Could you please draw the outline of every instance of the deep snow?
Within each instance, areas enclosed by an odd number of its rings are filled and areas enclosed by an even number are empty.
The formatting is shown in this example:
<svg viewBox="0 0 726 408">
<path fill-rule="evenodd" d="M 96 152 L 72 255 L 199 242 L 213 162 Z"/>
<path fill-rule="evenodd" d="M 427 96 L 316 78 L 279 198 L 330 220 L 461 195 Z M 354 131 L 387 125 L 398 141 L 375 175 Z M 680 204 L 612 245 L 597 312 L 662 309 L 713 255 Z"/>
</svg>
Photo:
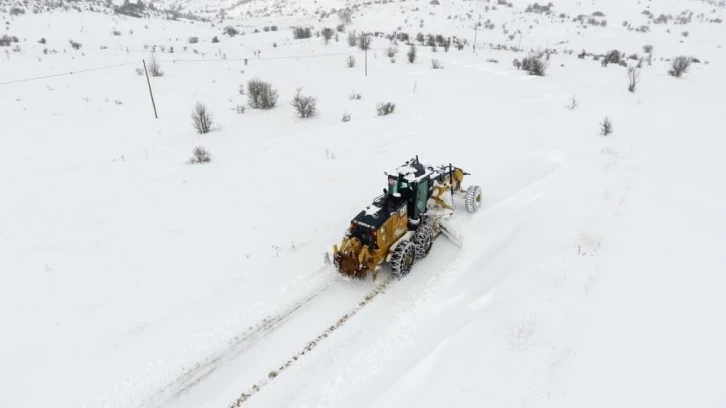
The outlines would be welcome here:
<svg viewBox="0 0 726 408">
<path fill-rule="evenodd" d="M 486 199 L 483 213 L 459 219 L 466 238 L 462 249 L 440 238 L 429 257 L 243 404 L 251 406 L 438 406 L 442 404 L 510 406 L 724 406 L 726 326 L 722 323 L 723 245 L 726 240 L 723 103 L 726 24 L 651 25 L 650 34 L 630 32 L 619 23 L 645 24 L 644 5 L 627 2 L 555 2 L 554 14 L 606 13 L 608 27 L 577 28 L 573 22 L 522 13 L 525 2 L 484 13 L 485 2 L 402 2 L 364 6 L 347 29 L 442 33 L 473 39 L 473 24 L 479 12 L 498 26 L 476 33 L 479 48 L 433 52 L 418 45 L 419 61 L 408 64 L 403 43 L 394 64 L 382 54 L 389 41 L 377 38 L 368 54 L 368 76 L 364 76 L 364 52 L 346 46 L 346 34 L 324 46 L 322 39 L 292 40 L 289 24 L 337 25 L 334 15 L 318 23 L 312 11 L 341 5 L 254 1 L 228 9 L 229 21 L 215 24 L 130 18 L 76 11 L 3 16 L 9 34 L 21 37 L 19 53 L 0 46 L 0 83 L 73 71 L 72 75 L 0 85 L 1 138 L 5 152 L 0 163 L 0 277 L 0 407 L 226 407 L 359 303 L 374 285 L 344 281 L 323 267 L 323 253 L 339 240 L 350 219 L 386 186 L 383 172 L 418 154 L 424 162 L 457 164 L 473 174 L 465 182 L 481 185 Z M 533 77 L 512 67 L 511 60 L 527 54 L 489 49 L 488 42 L 519 45 L 501 32 L 504 23 L 511 31 L 522 30 L 522 47 L 555 48 L 546 77 Z M 625 68 L 576 57 L 579 51 L 641 53 L 643 44 L 655 45 L 653 66 L 644 65 L 637 93 L 628 93 Z M 271 111 L 235 110 L 247 100 L 238 87 L 256 76 L 272 83 L 281 98 Z M 654 15 L 690 10 L 723 19 L 723 5 L 691 1 L 665 1 L 650 5 Z M 165 75 L 151 80 L 159 118 L 154 119 L 145 78 L 135 74 L 154 43 Z M 222 128 L 202 136 L 194 133 L 188 116 L 197 100 L 206 103 Z M 297 119 L 288 103 L 297 87 L 318 98 L 319 115 L 310 119 Z M 690 54 L 703 61 L 679 79 L 668 76 L 665 58 Z M 211 164 L 188 164 L 193 147 L 203 144 L 212 154 Z M 599 123 L 609 115 L 616 131 L 606 138 L 599 135 Z M 248 34 L 230 38 L 220 33 L 226 24 L 239 25 Z M 377 103 L 396 102 L 392 116 L 376 117 Z M 252 34 L 251 29 L 273 24 L 281 30 Z M 473 10 L 474 20 L 446 19 Z M 346 55 L 355 55 L 357 67 L 344 68 Z M 432 71 L 429 59 L 440 59 L 445 69 Z M 574 111 L 565 108 L 574 94 L 580 103 Z M 83 43 L 81 50 L 70 49 L 68 38 Z M 87 73 L 80 70 L 130 63 Z M 339 121 L 344 111 L 353 115 L 349 123 Z M 361 92 L 362 100 L 349 100 L 350 92 Z M 218 4 L 203 2 L 213 16 Z M 200 44 L 186 43 L 195 34 Z"/>
</svg>

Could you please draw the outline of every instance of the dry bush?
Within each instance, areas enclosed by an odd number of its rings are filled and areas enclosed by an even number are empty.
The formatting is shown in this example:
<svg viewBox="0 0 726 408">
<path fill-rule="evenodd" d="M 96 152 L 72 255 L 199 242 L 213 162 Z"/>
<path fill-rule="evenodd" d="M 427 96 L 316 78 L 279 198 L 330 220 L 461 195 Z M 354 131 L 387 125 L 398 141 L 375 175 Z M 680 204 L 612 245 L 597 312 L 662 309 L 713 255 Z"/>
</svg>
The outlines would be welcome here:
<svg viewBox="0 0 726 408">
<path fill-rule="evenodd" d="M 345 112 L 342 116 L 341 121 L 344 122 L 349 122 L 351 119 L 351 115 L 347 112 Z"/>
<path fill-rule="evenodd" d="M 398 47 L 393 45 L 390 45 L 385 51 L 385 56 L 390 58 L 394 58 L 398 52 Z"/>
<path fill-rule="evenodd" d="M 635 67 L 629 67 L 627 71 L 627 73 L 629 81 L 628 90 L 632 93 L 636 92 L 635 91 L 640 78 L 640 69 L 639 69 Z"/>
<path fill-rule="evenodd" d="M 149 71 L 152 76 L 156 77 L 160 77 L 164 75 L 164 73 L 161 69 L 161 67 L 157 60 L 154 53 L 151 54 L 151 59 L 148 66 Z"/>
<path fill-rule="evenodd" d="M 188 42 L 191 44 L 195 44 L 198 43 L 199 39 L 197 36 L 193 36 L 188 38 Z"/>
<path fill-rule="evenodd" d="M 293 29 L 293 38 L 296 39 L 304 39 L 312 37 L 312 32 L 311 28 L 307 27 L 303 28 L 304 27 L 296 27 L 294 28 Z"/>
<path fill-rule="evenodd" d="M 692 62 L 691 58 L 684 56 L 679 56 L 672 60 L 671 67 L 668 72 L 668 74 L 674 77 L 678 78 L 682 76 L 682 74 L 687 73 L 688 70 Z"/>
<path fill-rule="evenodd" d="M 253 79 L 248 82 L 247 94 L 250 106 L 255 109 L 269 109 L 276 106 L 278 95 L 277 91 L 272 88 L 271 84 L 258 79 Z"/>
<path fill-rule="evenodd" d="M 520 60 L 515 58 L 512 63 L 514 64 L 512 65 L 518 69 L 518 70 L 521 69 L 522 65 L 521 61 Z"/>
<path fill-rule="evenodd" d="M 350 95 L 349 93 L 349 99 L 352 100 L 360 100 L 362 99 L 362 95 L 359 93 L 353 92 L 352 91 Z"/>
<path fill-rule="evenodd" d="M 613 126 L 611 120 L 607 117 L 605 117 L 603 121 L 603 122 L 600 123 L 601 127 L 601 133 L 603 136 L 607 136 L 613 132 Z"/>
<path fill-rule="evenodd" d="M 207 163 L 211 161 L 211 154 L 202 146 L 198 146 L 194 148 L 192 158 L 190 158 L 190 163 L 194 164 L 195 163 Z"/>
<path fill-rule="evenodd" d="M 351 47 L 353 47 L 357 45 L 358 41 L 358 37 L 353 32 L 349 32 L 347 39 L 348 45 Z"/>
<path fill-rule="evenodd" d="M 527 71 L 529 75 L 545 76 L 546 70 L 548 66 L 549 62 L 543 59 L 541 54 L 530 54 L 529 56 L 524 58 L 521 63 L 521 68 Z"/>
<path fill-rule="evenodd" d="M 440 60 L 436 59 L 432 59 L 431 61 L 431 65 L 432 69 L 441 69 L 442 67 Z"/>
<path fill-rule="evenodd" d="M 371 43 L 371 37 L 370 35 L 365 33 L 361 33 L 358 37 L 358 47 L 362 50 L 366 50 L 370 49 Z"/>
<path fill-rule="evenodd" d="M 409 62 L 410 63 L 414 63 L 416 59 L 417 56 L 417 52 L 416 47 L 414 44 L 411 44 L 410 48 L 407 54 L 407 58 Z"/>
<path fill-rule="evenodd" d="M 325 44 L 328 44 L 329 42 L 335 34 L 335 32 L 332 28 L 326 27 L 321 31 L 321 34 L 325 40 Z"/>
<path fill-rule="evenodd" d="M 350 55 L 352 56 L 348 56 L 345 61 L 345 66 L 348 68 L 352 68 L 356 66 L 356 61 L 354 57 L 354 56 Z"/>
<path fill-rule="evenodd" d="M 313 116 L 317 113 L 316 100 L 313 96 L 304 96 L 301 92 L 303 88 L 298 88 L 293 98 L 293 99 L 290 103 L 294 108 L 300 118 L 308 118 Z"/>
<path fill-rule="evenodd" d="M 383 116 L 388 115 L 394 112 L 395 108 L 395 104 L 390 102 L 385 102 L 387 103 L 381 103 L 377 105 L 376 111 L 378 116 Z"/>
<path fill-rule="evenodd" d="M 205 105 L 199 102 L 195 106 L 191 115 L 193 122 L 193 126 L 196 131 L 201 134 L 205 134 L 212 130 L 213 122 L 212 116 Z"/>
<path fill-rule="evenodd" d="M 75 40 L 69 40 L 69 42 L 73 48 L 77 50 L 81 48 L 82 46 L 82 44 L 74 41 Z"/>
</svg>

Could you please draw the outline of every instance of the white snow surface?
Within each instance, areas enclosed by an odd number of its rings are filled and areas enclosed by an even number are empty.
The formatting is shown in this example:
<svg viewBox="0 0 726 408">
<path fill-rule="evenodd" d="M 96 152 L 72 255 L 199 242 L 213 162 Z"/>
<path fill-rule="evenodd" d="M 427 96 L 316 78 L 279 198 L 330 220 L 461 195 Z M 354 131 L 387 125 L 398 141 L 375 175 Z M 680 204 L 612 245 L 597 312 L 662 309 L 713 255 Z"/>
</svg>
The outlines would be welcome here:
<svg viewBox="0 0 726 408">
<path fill-rule="evenodd" d="M 471 173 L 463 184 L 480 184 L 485 198 L 481 212 L 470 216 L 462 206 L 455 221 L 466 238 L 461 249 L 440 236 L 429 255 L 304 356 L 269 380 L 242 407 L 429 407 L 449 406 L 540 407 L 726 407 L 726 299 L 722 293 L 726 283 L 726 140 L 724 136 L 726 32 L 724 1 L 556 1 L 551 16 L 523 12 L 529 3 L 512 0 L 512 8 L 492 2 L 422 1 L 360 3 L 347 30 L 444 34 L 469 40 L 464 50 L 417 46 L 418 60 L 410 65 L 402 41 L 394 64 L 383 54 L 389 40 L 376 37 L 367 56 L 347 43 L 347 31 L 326 45 L 321 38 L 293 40 L 290 26 L 336 27 L 338 16 L 315 14 L 355 2 L 279 0 L 168 2 L 157 8 L 179 5 L 210 22 L 116 16 L 101 3 L 73 2 L 67 10 L 11 15 L 12 1 L 0 4 L 4 33 L 20 40 L 0 49 L 0 187 L 0 408 L 51 407 L 228 407 L 360 303 L 375 284 L 343 280 L 323 264 L 324 253 L 340 240 L 351 219 L 386 187 L 385 169 L 396 168 L 415 155 L 433 165 L 453 163 Z M 636 93 L 628 93 L 626 68 L 576 56 L 583 50 L 601 55 L 612 49 L 642 56 L 645 43 L 654 45 L 652 65 L 644 64 Z M 269 81 L 280 94 L 276 108 L 236 113 L 248 101 L 238 88 L 254 77 Z M 511 65 L 531 49 L 554 49 L 545 77 L 530 76 Z M 159 116 L 155 119 L 146 78 L 136 73 L 154 45 L 164 76 L 149 79 Z M 196 101 L 207 105 L 219 127 L 204 135 L 192 130 L 190 115 Z M 289 103 L 298 87 L 317 98 L 318 115 L 299 119 Z M 693 12 L 689 24 L 651 24 L 648 34 L 626 29 L 648 24 L 645 8 L 654 15 Z M 681 54 L 699 58 L 680 79 L 667 75 L 669 60 Z M 571 19 L 603 11 L 608 26 L 582 26 Z M 211 152 L 211 163 L 189 164 L 193 147 L 201 145 Z M 375 106 L 383 101 L 397 104 L 393 115 L 377 116 Z M 602 137 L 599 122 L 610 117 L 615 132 Z M 228 24 L 246 32 L 233 38 L 221 33 Z M 474 23 L 490 21 L 496 28 L 479 27 L 474 50 Z M 497 44 L 526 49 L 520 52 L 495 49 Z M 344 67 L 348 54 L 356 57 L 356 68 Z M 431 58 L 440 59 L 444 69 L 431 69 Z M 578 107 L 567 109 L 574 95 Z"/>
</svg>

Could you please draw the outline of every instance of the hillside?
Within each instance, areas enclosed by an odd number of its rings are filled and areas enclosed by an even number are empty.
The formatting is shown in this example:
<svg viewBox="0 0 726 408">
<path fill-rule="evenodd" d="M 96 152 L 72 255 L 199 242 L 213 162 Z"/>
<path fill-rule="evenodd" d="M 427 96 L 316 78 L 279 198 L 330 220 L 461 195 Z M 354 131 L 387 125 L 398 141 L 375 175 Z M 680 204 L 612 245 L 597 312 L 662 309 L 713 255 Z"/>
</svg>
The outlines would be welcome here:
<svg viewBox="0 0 726 408">
<path fill-rule="evenodd" d="M 726 376 L 726 327 L 721 322 L 725 230 L 726 140 L 723 135 L 726 51 L 726 1 L 673 0 L 654 2 L 561 0 L 550 5 L 513 1 L 390 1 L 362 2 L 269 0 L 164 1 L 140 4 L 101 2 L 24 2 L 0 1 L 0 138 L 5 153 L 0 161 L 0 308 L 0 407 L 314 407 L 523 406 L 724 406 L 726 395 L 720 381 Z M 385 267 L 376 281 L 347 281 L 324 263 L 326 252 L 341 241 L 349 221 L 387 186 L 384 173 L 417 155 L 428 165 L 453 164 L 471 173 L 464 182 L 481 186 L 485 198 L 481 212 L 457 217 L 465 241 L 461 248 L 441 237 L 407 277 L 396 279 Z M 249 80 L 267 81 L 279 97 L 270 110 L 251 107 Z M 290 103 L 297 89 L 316 100 L 316 115 L 301 118 Z M 190 117 L 197 102 L 208 108 L 213 122 L 209 133 L 197 133 Z M 520 65 L 525 59 L 541 61 L 544 75 L 532 75 Z M 191 163 L 194 149 L 201 146 L 210 154 L 210 162 Z M 680 77 L 669 74 L 678 56 L 689 66 Z M 366 52 L 353 44 L 368 32 L 371 48 Z M 378 115 L 381 103 L 396 104 L 392 114 Z M 629 92 L 629 71 L 637 75 L 636 88 Z M 612 124 L 612 134 L 601 134 L 606 117 Z M 144 75 L 156 60 L 159 75 Z"/>
</svg>

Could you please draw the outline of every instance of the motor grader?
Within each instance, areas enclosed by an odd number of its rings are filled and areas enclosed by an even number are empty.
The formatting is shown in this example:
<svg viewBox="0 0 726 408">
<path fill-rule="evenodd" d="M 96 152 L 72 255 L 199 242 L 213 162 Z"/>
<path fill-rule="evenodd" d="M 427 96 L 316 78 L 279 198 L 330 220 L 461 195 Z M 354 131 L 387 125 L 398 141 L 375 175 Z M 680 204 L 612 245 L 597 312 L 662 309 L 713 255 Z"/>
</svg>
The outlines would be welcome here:
<svg viewBox="0 0 726 408">
<path fill-rule="evenodd" d="M 480 186 L 472 185 L 465 190 L 461 186 L 465 176 L 470 175 L 452 164 L 435 167 L 422 164 L 417 156 L 390 172 L 383 172 L 387 177 L 387 188 L 369 205 L 352 219 L 340 245 L 333 245 L 332 261 L 338 272 L 346 278 L 365 279 L 371 271 L 375 280 L 378 272 L 384 263 L 388 263 L 393 273 L 400 278 L 408 274 L 415 263 L 428 255 L 435 239 L 442 233 L 460 247 L 461 237 L 450 222 L 450 217 L 455 213 L 454 196 L 463 197 L 466 210 L 471 213 L 478 211 L 482 203 L 482 194 Z"/>
</svg>

